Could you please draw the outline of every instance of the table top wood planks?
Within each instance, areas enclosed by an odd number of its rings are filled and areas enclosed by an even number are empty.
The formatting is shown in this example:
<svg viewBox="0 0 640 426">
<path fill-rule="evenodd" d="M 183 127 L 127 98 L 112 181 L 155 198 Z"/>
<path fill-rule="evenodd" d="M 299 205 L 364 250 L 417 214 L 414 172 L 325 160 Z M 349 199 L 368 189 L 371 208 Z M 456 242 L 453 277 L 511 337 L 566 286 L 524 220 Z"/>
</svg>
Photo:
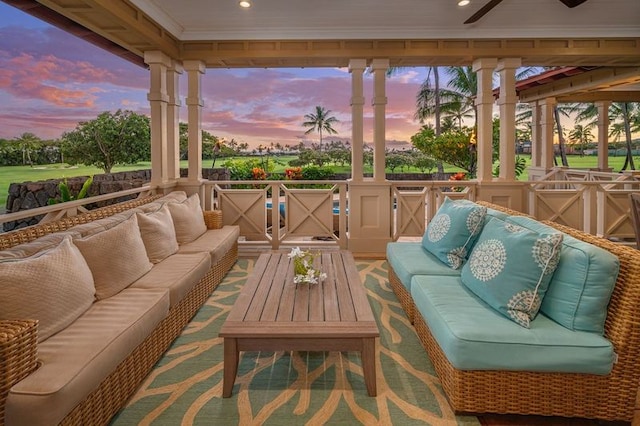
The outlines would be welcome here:
<svg viewBox="0 0 640 426">
<path fill-rule="evenodd" d="M 224 374 L 223 397 L 230 397 L 237 372 L 240 351 L 357 351 L 361 353 L 364 379 L 368 394 L 376 396 L 375 359 L 375 339 L 380 335 L 353 257 L 349 251 L 322 251 L 314 260 L 314 269 L 327 273 L 327 277 L 321 284 L 293 283 L 293 262 L 285 251 L 275 251 L 263 254 L 257 260 L 253 270 L 221 329 L 219 335 L 224 338 Z"/>
</svg>

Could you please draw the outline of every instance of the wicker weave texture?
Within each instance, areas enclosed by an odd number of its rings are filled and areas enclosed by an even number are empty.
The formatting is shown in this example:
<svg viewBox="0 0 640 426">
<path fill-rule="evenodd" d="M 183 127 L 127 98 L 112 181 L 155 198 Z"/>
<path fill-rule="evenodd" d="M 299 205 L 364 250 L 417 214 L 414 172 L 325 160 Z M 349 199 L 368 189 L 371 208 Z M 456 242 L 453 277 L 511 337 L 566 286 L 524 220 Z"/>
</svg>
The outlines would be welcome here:
<svg viewBox="0 0 640 426">
<path fill-rule="evenodd" d="M 0 234 L 0 250 L 10 248 L 19 244 L 30 242 L 38 238 L 48 234 L 65 230 L 77 225 L 86 223 L 113 215 L 148 203 L 162 197 L 162 195 L 154 195 L 123 202 L 88 211 L 88 212 L 74 216 L 67 217 L 54 221 L 42 224 L 39 224 Z"/>
<path fill-rule="evenodd" d="M 204 211 L 204 219 L 207 229 L 219 229 L 223 227 L 222 218 L 222 210 L 211 210 L 209 211 Z"/>
<path fill-rule="evenodd" d="M 390 284 L 392 289 L 394 293 L 398 299 L 407 317 L 412 324 L 414 319 L 415 306 L 412 297 L 405 287 L 397 276 L 390 264 L 389 263 L 388 270 L 388 275 Z"/>
<path fill-rule="evenodd" d="M 617 256 L 620 262 L 620 270 L 609 306 L 605 329 L 605 337 L 611 341 L 618 358 L 611 373 L 606 376 L 583 374 L 506 371 L 460 371 L 451 365 L 433 337 L 419 311 L 414 310 L 414 324 L 418 335 L 435 367 L 444 389 L 454 410 L 461 412 L 480 413 L 504 413 L 593 418 L 597 419 L 631 421 L 633 417 L 635 404 L 640 382 L 640 298 L 640 251 L 552 222 L 545 221 L 544 223 L 574 237 L 602 248 Z M 521 214 L 517 212 L 487 203 L 481 203 L 492 208 L 510 213 Z"/>
<path fill-rule="evenodd" d="M 13 384 L 18 382 L 27 376 L 37 368 L 37 321 L 31 320 L 0 320 L 0 425 L 4 422 L 5 403 L 9 390 Z"/>
</svg>

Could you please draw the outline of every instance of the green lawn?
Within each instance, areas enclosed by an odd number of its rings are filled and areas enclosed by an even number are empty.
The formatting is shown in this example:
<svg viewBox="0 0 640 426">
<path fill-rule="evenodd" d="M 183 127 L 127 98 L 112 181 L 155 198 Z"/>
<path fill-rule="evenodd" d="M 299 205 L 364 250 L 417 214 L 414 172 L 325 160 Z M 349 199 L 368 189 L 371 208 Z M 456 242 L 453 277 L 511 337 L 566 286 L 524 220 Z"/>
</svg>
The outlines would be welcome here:
<svg viewBox="0 0 640 426">
<path fill-rule="evenodd" d="M 37 165 L 32 168 L 28 166 L 12 166 L 0 167 L 0 212 L 4 211 L 10 183 L 32 181 L 36 181 L 67 177 L 86 176 L 103 173 L 97 167 L 81 166 L 71 166 L 59 164 L 50 165 Z M 580 168 L 597 167 L 597 156 L 569 156 L 569 163 L 571 167 Z M 296 156 L 282 156 L 276 157 L 272 156 L 268 158 L 275 163 L 274 172 L 283 172 L 291 159 Z M 132 165 L 114 167 L 112 171 L 117 172 L 150 168 L 150 162 L 142 162 Z M 620 171 L 624 162 L 624 157 L 609 157 L 609 165 L 615 171 Z M 350 166 L 331 166 L 336 173 L 350 173 Z M 456 172 L 461 170 L 451 166 L 445 166 L 445 172 Z M 203 167 L 211 167 L 211 160 L 203 160 Z M 220 167 L 227 159 L 217 159 L 216 166 Z M 419 172 L 416 168 L 404 169 L 404 172 Z M 527 180 L 528 176 L 526 171 L 519 180 Z M 187 168 L 187 160 L 181 162 L 181 167 Z M 365 166 L 365 173 L 372 172 L 371 167 Z M 528 166 L 530 163 L 530 156 L 525 156 Z M 640 166 L 640 157 L 633 160 Z M 401 172 L 397 168 L 395 172 Z"/>
</svg>

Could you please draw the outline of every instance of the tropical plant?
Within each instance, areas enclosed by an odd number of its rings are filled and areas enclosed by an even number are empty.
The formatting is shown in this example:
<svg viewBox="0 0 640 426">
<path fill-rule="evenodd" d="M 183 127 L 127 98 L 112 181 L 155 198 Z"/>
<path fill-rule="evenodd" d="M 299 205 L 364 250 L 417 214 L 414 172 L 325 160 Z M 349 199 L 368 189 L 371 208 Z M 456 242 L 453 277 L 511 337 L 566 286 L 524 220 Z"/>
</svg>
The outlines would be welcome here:
<svg viewBox="0 0 640 426">
<path fill-rule="evenodd" d="M 33 162 L 31 156 L 32 151 L 37 150 L 42 142 L 42 140 L 32 133 L 24 133 L 14 141 L 19 145 L 22 152 L 22 164 L 24 165 L 28 163 L 33 168 Z"/>
<path fill-rule="evenodd" d="M 635 167 L 633 155 L 632 134 L 634 132 L 640 131 L 640 103 L 635 103 L 617 102 L 612 104 L 609 110 L 610 120 L 613 121 L 621 121 L 625 136 L 626 148 L 626 157 L 623 165 L 622 170 L 626 170 L 628 168 L 635 171 Z"/>
<path fill-rule="evenodd" d="M 320 142 L 319 143 L 319 150 L 322 151 L 323 131 L 329 134 L 337 134 L 337 132 L 332 126 L 340 121 L 335 117 L 330 115 L 331 111 L 319 106 L 315 106 L 315 112 L 304 116 L 305 120 L 302 124 L 303 127 L 308 127 L 309 129 L 305 131 L 305 135 L 315 131 L 319 133 Z"/>
<path fill-rule="evenodd" d="M 78 164 L 93 165 L 100 168 L 106 173 L 110 173 L 115 164 L 133 164 L 139 161 L 148 161 L 150 157 L 150 125 L 148 117 L 131 111 L 118 110 L 114 113 L 108 112 L 101 113 L 96 119 L 78 124 L 75 130 L 63 134 L 62 138 L 63 142 L 62 149 L 66 161 L 70 164 Z"/>
<path fill-rule="evenodd" d="M 579 144 L 580 148 L 580 155 L 583 156 L 584 154 L 584 150 L 586 145 L 593 140 L 593 135 L 592 135 L 590 127 L 580 124 L 576 124 L 573 129 L 568 135 L 574 142 Z"/>
<path fill-rule="evenodd" d="M 527 163 L 525 158 L 524 157 L 516 156 L 515 159 L 515 177 L 517 178 L 521 176 L 524 172 L 526 169 Z M 498 177 L 500 173 L 500 165 L 498 164 L 494 170 L 493 172 L 493 176 Z"/>
<path fill-rule="evenodd" d="M 454 129 L 439 136 L 436 136 L 433 127 L 424 125 L 420 132 L 411 137 L 411 141 L 414 147 L 418 149 L 434 159 L 451 164 L 467 171 L 470 176 L 475 176 L 476 168 L 476 152 L 472 149 L 471 144 L 473 129 L 466 127 L 459 129 Z"/>
<path fill-rule="evenodd" d="M 72 195 L 66 178 L 58 184 L 58 188 L 60 193 L 60 199 L 55 198 L 51 198 L 48 200 L 48 204 L 51 205 L 70 201 L 82 199 L 88 197 L 88 192 L 93 182 L 93 176 L 90 176 L 83 184 L 80 190 L 76 196 Z"/>
</svg>

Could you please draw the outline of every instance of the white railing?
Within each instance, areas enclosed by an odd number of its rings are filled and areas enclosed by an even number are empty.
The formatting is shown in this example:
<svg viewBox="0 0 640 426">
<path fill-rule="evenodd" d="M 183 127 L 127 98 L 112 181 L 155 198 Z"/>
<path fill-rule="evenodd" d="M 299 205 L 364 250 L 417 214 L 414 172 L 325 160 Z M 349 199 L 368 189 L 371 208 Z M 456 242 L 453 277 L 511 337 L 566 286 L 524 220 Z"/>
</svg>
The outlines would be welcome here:
<svg viewBox="0 0 640 426">
<path fill-rule="evenodd" d="M 223 211 L 223 225 L 239 225 L 243 245 L 268 245 L 273 249 L 277 249 L 284 245 L 303 245 L 334 246 L 347 249 L 347 219 L 348 209 L 346 181 L 310 181 L 289 180 L 285 181 L 218 181 L 205 183 L 205 208 L 217 208 Z"/>
<path fill-rule="evenodd" d="M 42 224 L 66 217 L 76 216 L 81 213 L 87 212 L 86 205 L 121 198 L 126 196 L 135 195 L 138 197 L 154 194 L 154 190 L 150 185 L 140 187 L 102 195 L 89 197 L 78 200 L 70 201 L 32 209 L 25 210 L 7 214 L 0 215 L 0 225 L 11 222 L 43 215 L 44 217 L 38 222 Z"/>
<path fill-rule="evenodd" d="M 475 202 L 477 181 L 393 181 L 391 185 L 394 210 L 393 229 L 393 239 L 396 240 L 402 237 L 416 237 L 424 235 L 427 224 L 435 214 L 446 197 L 453 199 L 467 199 Z"/>
<path fill-rule="evenodd" d="M 553 221 L 609 239 L 632 244 L 635 237 L 631 216 L 630 193 L 640 191 L 640 177 L 633 172 L 615 173 L 558 168 L 539 181 L 524 183 L 528 194 L 528 213 L 538 219 Z"/>
<path fill-rule="evenodd" d="M 274 249 L 299 244 L 348 248 L 349 183 L 345 181 L 288 181 L 205 181 L 203 206 L 208 209 L 217 208 L 223 210 L 223 224 L 239 225 L 243 245 Z M 634 176 L 586 171 L 571 171 L 560 169 L 547 175 L 557 179 L 522 182 L 525 212 L 540 220 L 549 220 L 617 241 L 632 243 L 634 236 L 629 199 L 629 193 L 640 191 L 640 178 Z M 392 209 L 392 239 L 422 236 L 428 223 L 445 198 L 476 200 L 478 189 L 476 181 L 392 181 L 390 194 Z M 0 224 L 31 217 L 44 215 L 43 221 L 49 221 L 86 212 L 85 205 L 132 195 L 143 196 L 155 192 L 151 186 L 145 186 L 127 190 L 0 216 Z"/>
<path fill-rule="evenodd" d="M 222 210 L 223 225 L 236 225 L 240 226 L 241 246 L 268 247 L 272 249 L 295 245 L 348 247 L 348 181 L 305 181 L 295 180 L 255 182 L 251 181 L 227 181 L 205 182 L 205 198 L 204 205 L 206 209 L 216 208 Z M 426 225 L 445 198 L 475 200 L 477 182 L 471 181 L 395 181 L 391 183 L 393 202 L 393 239 L 410 236 L 422 236 Z M 322 186 L 325 188 L 308 188 L 311 186 Z"/>
</svg>

